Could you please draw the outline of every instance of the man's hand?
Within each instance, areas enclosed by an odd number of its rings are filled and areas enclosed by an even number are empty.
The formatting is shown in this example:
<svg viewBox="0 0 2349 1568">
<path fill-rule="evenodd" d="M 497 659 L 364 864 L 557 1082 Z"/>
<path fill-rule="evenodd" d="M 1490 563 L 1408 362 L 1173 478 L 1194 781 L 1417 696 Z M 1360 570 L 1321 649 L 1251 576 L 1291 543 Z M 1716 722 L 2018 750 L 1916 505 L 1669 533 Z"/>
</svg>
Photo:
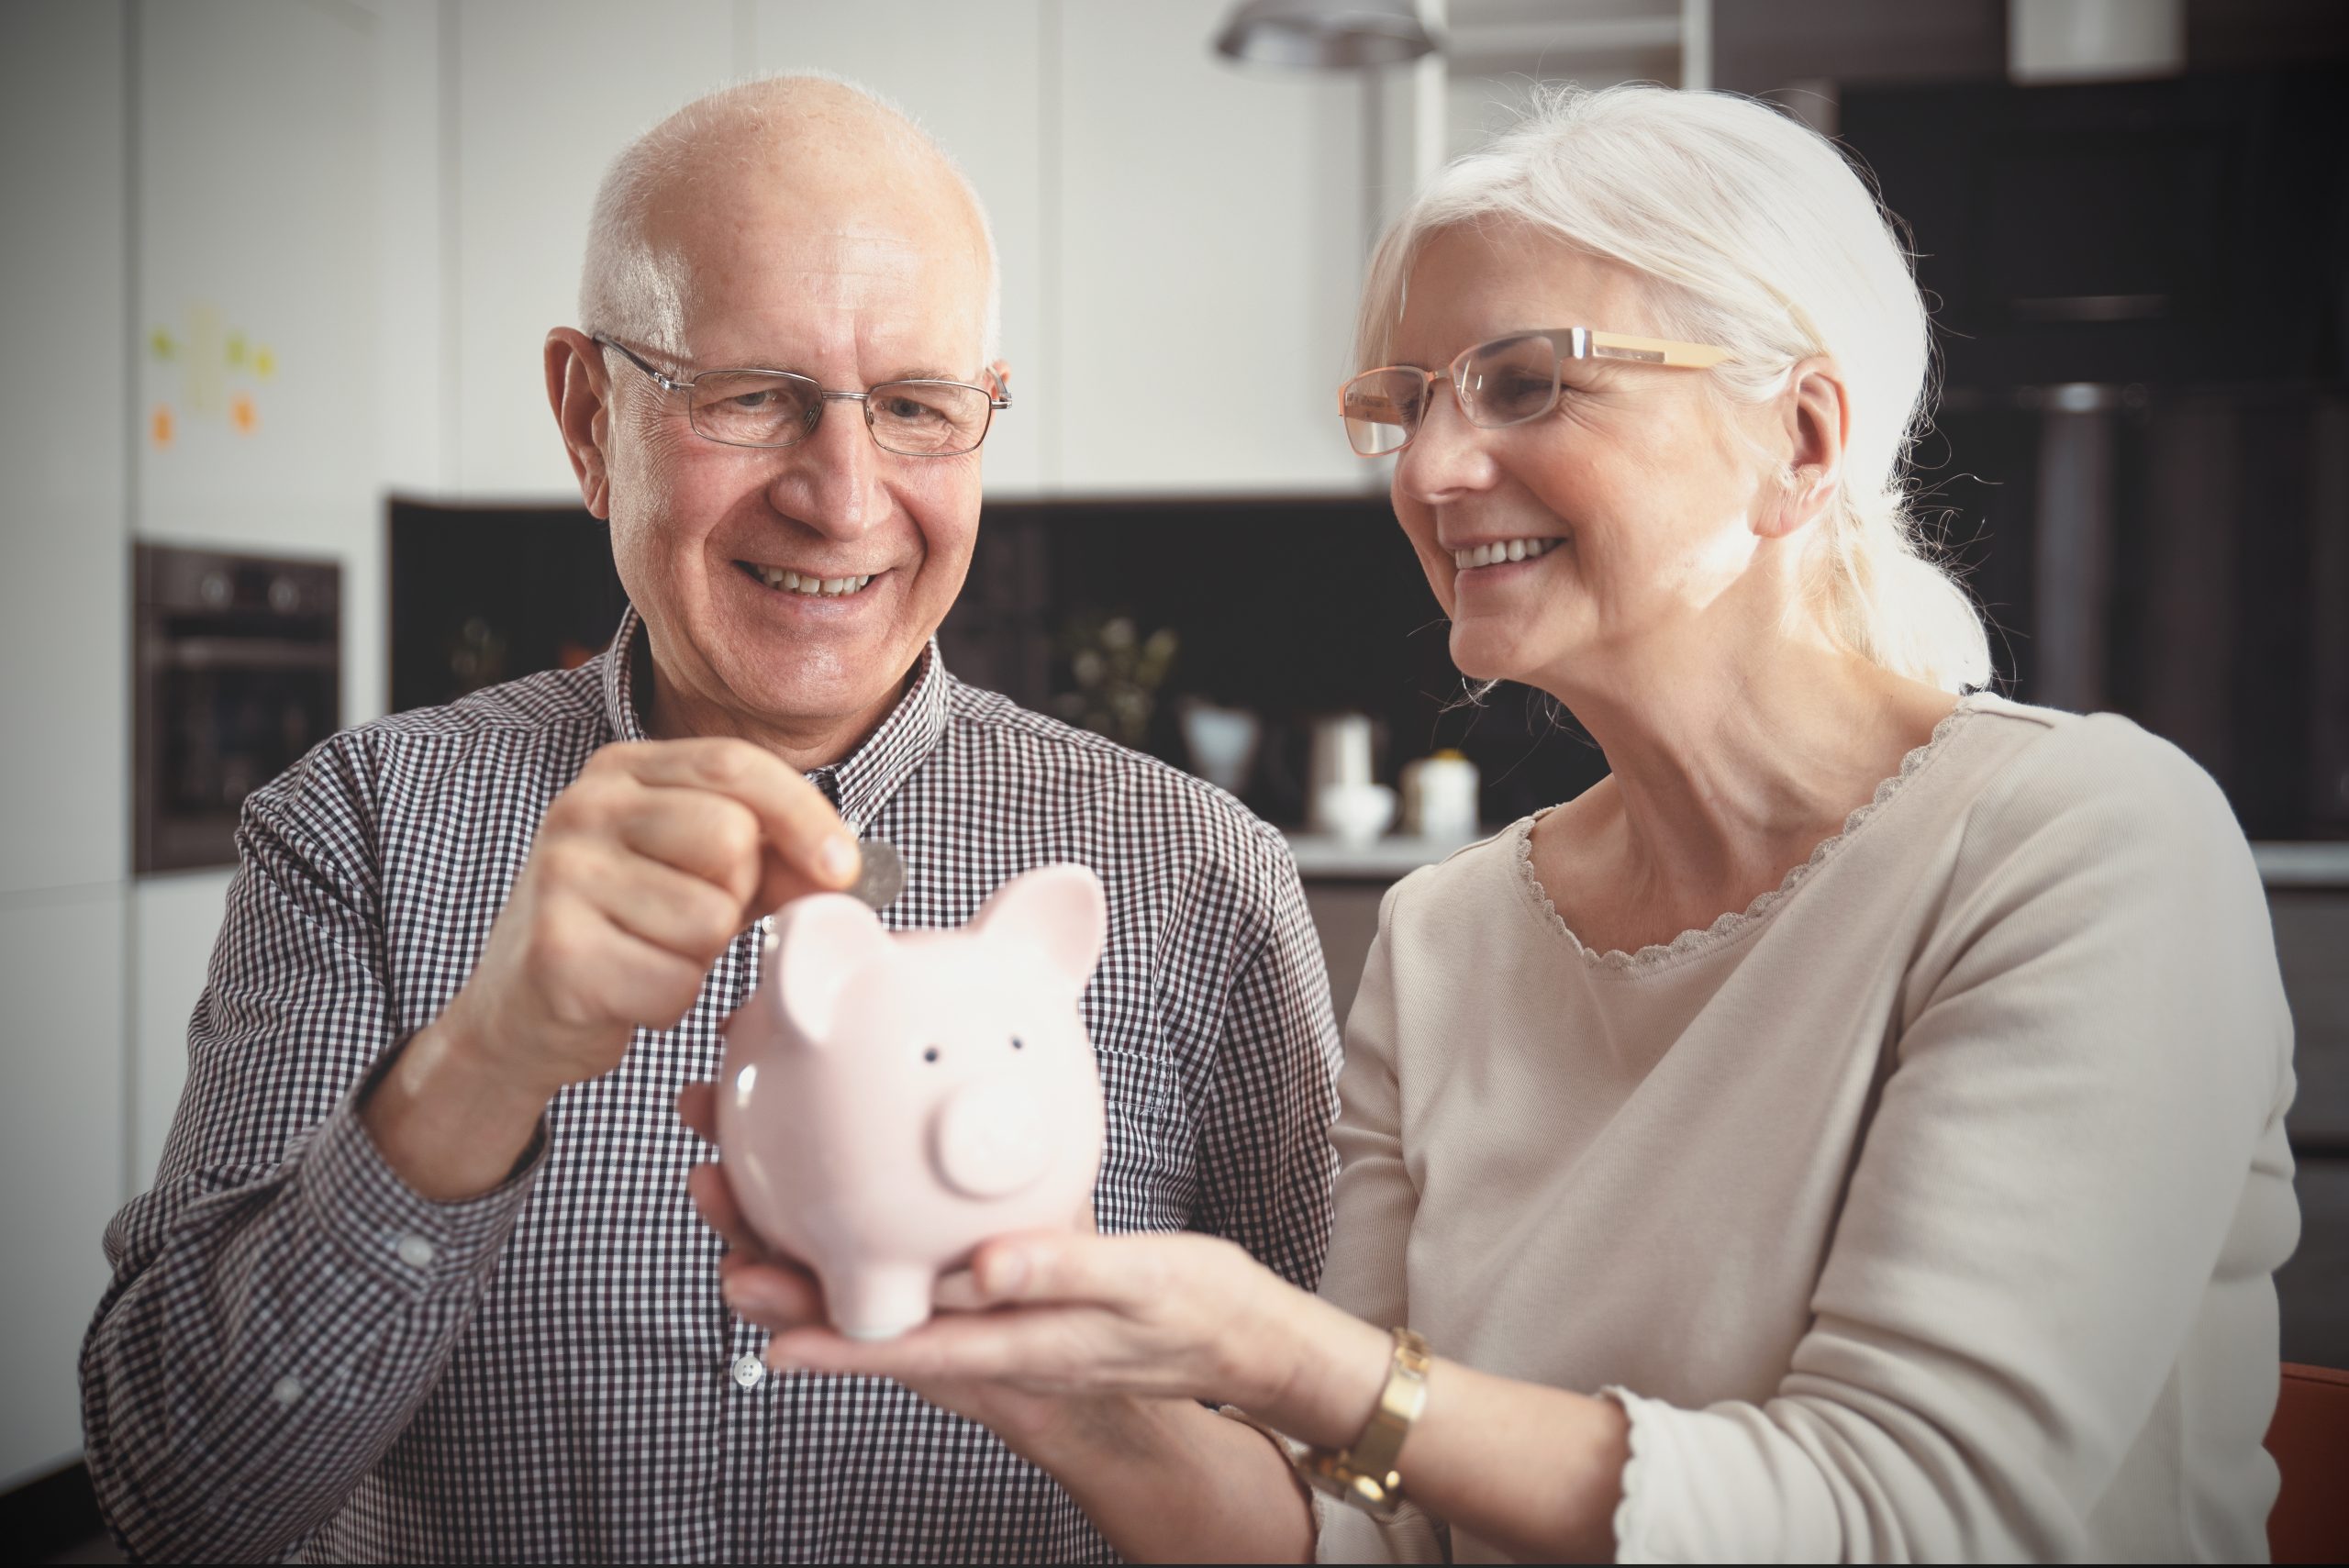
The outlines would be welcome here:
<svg viewBox="0 0 2349 1568">
<path fill-rule="evenodd" d="M 487 1190 L 501 1181 L 528 1145 L 547 1101 L 563 1086 L 604 1074 L 618 1063 L 637 1028 L 673 1028 L 690 1008 L 713 962 L 745 926 L 796 895 L 848 885 L 858 869 L 856 842 L 819 791 L 774 755 L 740 740 L 697 739 L 612 744 L 600 751 L 548 809 L 530 852 L 471 977 L 440 1018 L 413 1040 L 363 1106 L 362 1118 L 388 1163 L 421 1195 L 445 1200 Z"/>
</svg>

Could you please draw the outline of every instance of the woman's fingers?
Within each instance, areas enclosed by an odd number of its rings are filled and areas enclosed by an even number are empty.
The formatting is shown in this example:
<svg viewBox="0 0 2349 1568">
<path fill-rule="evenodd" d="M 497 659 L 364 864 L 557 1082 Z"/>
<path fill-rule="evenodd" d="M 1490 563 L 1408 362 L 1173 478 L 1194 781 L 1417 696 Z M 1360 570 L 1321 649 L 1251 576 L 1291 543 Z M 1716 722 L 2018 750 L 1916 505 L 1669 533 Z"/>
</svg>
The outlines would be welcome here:
<svg viewBox="0 0 2349 1568">
<path fill-rule="evenodd" d="M 1187 1281 L 1179 1256 L 1199 1239 L 1186 1236 L 1134 1235 L 1105 1236 L 1089 1231 L 1039 1231 L 1001 1238 L 984 1245 L 974 1257 L 973 1269 L 983 1302 L 994 1306 L 1030 1303 L 1092 1304 L 1125 1313 L 1164 1305 L 1169 1292 Z"/>
<path fill-rule="evenodd" d="M 687 1127 L 707 1142 L 717 1143 L 717 1114 L 716 1084 L 710 1081 L 688 1084 L 680 1091 L 676 1104 L 680 1118 Z"/>
<path fill-rule="evenodd" d="M 687 1174 L 688 1191 L 696 1209 L 733 1251 L 756 1259 L 763 1259 L 766 1252 L 742 1216 L 720 1164 L 707 1162 L 695 1166 Z"/>
</svg>

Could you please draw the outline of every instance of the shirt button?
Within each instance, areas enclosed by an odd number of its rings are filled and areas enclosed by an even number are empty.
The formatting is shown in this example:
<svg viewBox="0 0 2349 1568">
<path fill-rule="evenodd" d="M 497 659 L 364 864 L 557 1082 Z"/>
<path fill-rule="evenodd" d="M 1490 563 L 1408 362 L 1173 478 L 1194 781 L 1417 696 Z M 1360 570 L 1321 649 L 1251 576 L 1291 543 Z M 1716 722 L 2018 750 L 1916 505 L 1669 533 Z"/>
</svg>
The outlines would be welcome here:
<svg viewBox="0 0 2349 1568">
<path fill-rule="evenodd" d="M 756 1388 L 765 1376 L 765 1367 L 755 1354 L 746 1352 L 739 1357 L 731 1366 L 731 1375 L 736 1384 L 745 1390 Z"/>
<path fill-rule="evenodd" d="M 299 1379 L 289 1374 L 278 1379 L 271 1389 L 271 1396 L 278 1405 L 289 1407 L 299 1401 L 305 1391 L 304 1385 Z"/>
<path fill-rule="evenodd" d="M 436 1251 L 432 1243 L 424 1237 L 412 1234 L 401 1237 L 395 1250 L 400 1261 L 411 1268 L 419 1271 L 429 1269 L 434 1261 Z"/>
</svg>

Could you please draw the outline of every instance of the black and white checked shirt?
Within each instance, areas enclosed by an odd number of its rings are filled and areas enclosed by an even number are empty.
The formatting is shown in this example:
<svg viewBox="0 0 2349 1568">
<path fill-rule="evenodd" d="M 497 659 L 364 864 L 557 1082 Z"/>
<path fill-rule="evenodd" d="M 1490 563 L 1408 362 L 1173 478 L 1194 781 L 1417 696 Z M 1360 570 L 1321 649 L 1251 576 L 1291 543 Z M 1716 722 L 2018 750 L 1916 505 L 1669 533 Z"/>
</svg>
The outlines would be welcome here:
<svg viewBox="0 0 2349 1568">
<path fill-rule="evenodd" d="M 881 1380 L 764 1373 L 760 1332 L 732 1318 L 718 1294 L 718 1241 L 689 1207 L 685 1173 L 710 1152 L 674 1116 L 676 1091 L 717 1073 L 722 1024 L 757 981 L 755 932 L 736 939 L 677 1029 L 640 1032 L 620 1067 L 553 1100 L 536 1156 L 498 1191 L 455 1205 L 426 1202 L 392 1174 L 353 1115 L 353 1091 L 389 1045 L 437 1017 L 471 972 L 550 803 L 603 743 L 642 735 L 634 699 L 641 627 L 631 610 L 610 650 L 576 672 L 541 674 L 338 735 L 248 801 L 239 867 L 190 1037 L 190 1073 L 154 1186 L 118 1215 L 105 1240 L 116 1273 L 83 1351 L 87 1461 L 111 1520 L 136 1555 L 150 1559 L 746 1561 L 1099 1560 L 1108 1549 L 1063 1489 L 984 1430 Z M 850 759 L 817 775 L 848 820 L 904 851 L 909 884 L 883 917 L 896 928 L 958 925 L 1006 878 L 1049 861 L 1091 865 L 1108 892 L 1108 947 L 1083 1002 L 1110 1109 L 1097 1215 L 1107 1231 L 1197 1229 L 1230 1236 L 1300 1286 L 1314 1285 L 1327 1244 L 1337 1046 L 1323 967 L 1292 863 L 1278 835 L 1198 780 L 953 680 L 932 648 L 899 707 Z"/>
</svg>

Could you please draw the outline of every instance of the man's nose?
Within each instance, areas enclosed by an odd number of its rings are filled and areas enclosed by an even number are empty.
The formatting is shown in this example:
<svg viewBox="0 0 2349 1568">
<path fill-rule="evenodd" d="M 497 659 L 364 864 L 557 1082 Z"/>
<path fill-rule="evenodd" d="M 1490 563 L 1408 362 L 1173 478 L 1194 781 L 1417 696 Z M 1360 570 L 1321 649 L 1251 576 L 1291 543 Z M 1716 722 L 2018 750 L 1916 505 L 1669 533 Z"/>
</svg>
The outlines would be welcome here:
<svg viewBox="0 0 2349 1568">
<path fill-rule="evenodd" d="M 1398 455 L 1395 484 L 1402 493 L 1419 502 L 1433 504 L 1464 493 L 1490 487 L 1497 477 L 1497 467 L 1484 439 L 1486 433 L 1467 419 L 1450 386 L 1434 387 L 1415 436 Z"/>
<path fill-rule="evenodd" d="M 816 431 L 789 450 L 770 487 L 775 508 L 833 539 L 857 539 L 882 518 L 887 506 L 881 484 L 880 464 L 884 460 L 867 428 L 862 401 L 829 400 Z"/>
</svg>

